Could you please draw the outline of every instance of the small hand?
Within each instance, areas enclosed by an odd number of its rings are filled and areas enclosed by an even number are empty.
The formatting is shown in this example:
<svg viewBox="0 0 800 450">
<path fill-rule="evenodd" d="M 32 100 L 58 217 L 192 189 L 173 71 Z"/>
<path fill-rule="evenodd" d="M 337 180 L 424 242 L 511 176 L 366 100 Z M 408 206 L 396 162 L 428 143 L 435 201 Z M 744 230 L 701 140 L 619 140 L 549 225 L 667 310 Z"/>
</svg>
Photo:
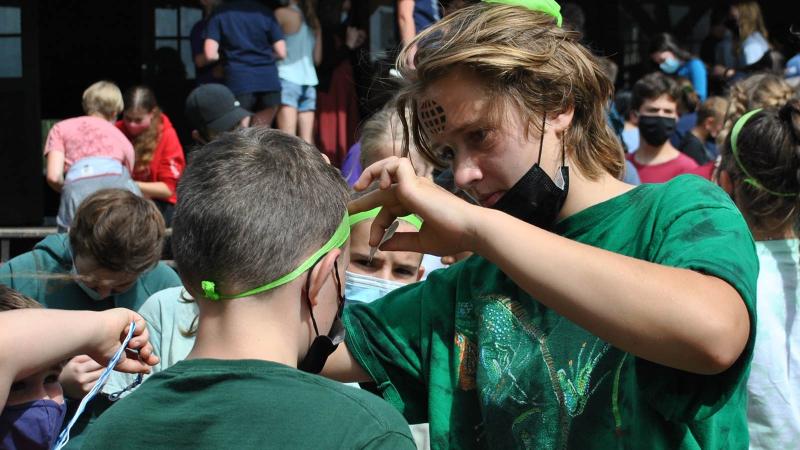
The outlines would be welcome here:
<svg viewBox="0 0 800 450">
<path fill-rule="evenodd" d="M 88 355 L 79 355 L 71 359 L 63 368 L 58 380 L 62 386 L 64 393 L 69 397 L 75 399 L 79 399 L 85 396 L 91 390 L 102 373 L 104 368 Z"/>
<path fill-rule="evenodd" d="M 87 350 L 87 354 L 99 363 L 107 364 L 119 348 L 129 332 L 130 322 L 135 322 L 136 326 L 133 336 L 121 358 L 115 368 L 116 371 L 132 373 L 149 373 L 149 367 L 158 363 L 158 358 L 153 351 L 145 321 L 138 313 L 122 308 L 117 308 L 97 313 L 102 315 L 101 323 L 91 346 Z"/>
</svg>

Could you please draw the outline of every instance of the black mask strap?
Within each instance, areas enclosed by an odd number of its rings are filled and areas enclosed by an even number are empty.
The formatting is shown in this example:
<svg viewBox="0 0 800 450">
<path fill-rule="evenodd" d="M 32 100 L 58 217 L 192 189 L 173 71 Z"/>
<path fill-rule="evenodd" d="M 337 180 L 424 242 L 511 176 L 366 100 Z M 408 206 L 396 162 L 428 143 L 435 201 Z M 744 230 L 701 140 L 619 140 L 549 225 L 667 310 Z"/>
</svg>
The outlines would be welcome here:
<svg viewBox="0 0 800 450">
<path fill-rule="evenodd" d="M 310 300 L 310 277 L 316 264 L 315 262 L 308 271 L 307 279 L 306 284 L 306 299 L 308 304 L 309 310 L 316 336 L 319 336 L 318 328 L 313 312 L 313 306 Z"/>
<path fill-rule="evenodd" d="M 541 130 L 541 135 L 540 139 L 539 152 L 538 156 L 537 165 L 540 165 L 543 148 L 543 141 L 546 123 L 546 114 L 543 114 L 543 122 Z"/>
</svg>

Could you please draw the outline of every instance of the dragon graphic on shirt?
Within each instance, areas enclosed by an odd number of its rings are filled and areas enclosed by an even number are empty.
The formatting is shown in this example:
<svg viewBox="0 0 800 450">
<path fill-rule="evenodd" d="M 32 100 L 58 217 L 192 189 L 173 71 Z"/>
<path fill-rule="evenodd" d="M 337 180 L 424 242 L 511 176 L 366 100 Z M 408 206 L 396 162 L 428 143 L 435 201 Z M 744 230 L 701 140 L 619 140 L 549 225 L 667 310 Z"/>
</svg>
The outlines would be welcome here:
<svg viewBox="0 0 800 450">
<path fill-rule="evenodd" d="M 460 302 L 457 306 L 455 343 L 459 356 L 459 387 L 464 390 L 477 389 L 484 419 L 482 434 L 490 430 L 508 430 L 510 423 L 511 433 L 493 433 L 493 441 L 504 434 L 510 441 L 502 443 L 492 442 L 494 446 L 505 444 L 523 448 L 566 448 L 572 419 L 582 413 L 590 397 L 609 374 L 593 377 L 594 368 L 608 350 L 610 345 L 593 336 L 591 342 L 584 341 L 575 350 L 576 356 L 560 366 L 551 351 L 550 337 L 559 324 L 547 324 L 550 328 L 547 333 L 518 302 L 504 296 L 484 296 L 473 302 Z M 541 389 L 543 378 L 549 379 L 552 394 Z"/>
</svg>

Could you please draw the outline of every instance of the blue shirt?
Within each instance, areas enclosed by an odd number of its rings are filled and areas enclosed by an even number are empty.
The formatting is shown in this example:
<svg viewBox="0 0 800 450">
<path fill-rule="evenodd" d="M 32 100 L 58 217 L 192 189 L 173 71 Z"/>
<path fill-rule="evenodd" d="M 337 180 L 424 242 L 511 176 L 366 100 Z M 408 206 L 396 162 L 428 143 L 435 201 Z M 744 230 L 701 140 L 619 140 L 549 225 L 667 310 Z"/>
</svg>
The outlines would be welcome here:
<svg viewBox="0 0 800 450">
<path fill-rule="evenodd" d="M 417 34 L 436 22 L 441 19 L 441 12 L 440 12 L 437 0 L 416 0 L 413 13 L 415 28 Z"/>
<path fill-rule="evenodd" d="M 693 86 L 695 91 L 698 95 L 701 102 L 706 100 L 708 92 L 707 83 L 708 85 L 707 75 L 707 71 L 702 61 L 696 58 L 694 58 L 682 64 L 677 71 L 676 74 L 681 77 L 689 79 Z"/>
<path fill-rule="evenodd" d="M 271 10 L 257 2 L 248 0 L 242 0 L 223 4 L 210 19 L 206 28 L 207 38 L 218 41 L 224 61 L 226 84 L 234 94 L 280 91 L 281 87 L 276 65 L 276 60 L 272 46 L 276 42 L 284 39 L 283 33 Z"/>
</svg>

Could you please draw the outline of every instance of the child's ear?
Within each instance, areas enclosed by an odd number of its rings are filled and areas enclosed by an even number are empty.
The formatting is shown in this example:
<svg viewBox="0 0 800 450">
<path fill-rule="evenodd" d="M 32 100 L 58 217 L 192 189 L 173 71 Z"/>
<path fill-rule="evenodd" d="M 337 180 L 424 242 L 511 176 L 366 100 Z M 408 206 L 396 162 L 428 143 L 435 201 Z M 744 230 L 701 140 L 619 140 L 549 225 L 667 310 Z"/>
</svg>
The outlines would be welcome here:
<svg viewBox="0 0 800 450">
<path fill-rule="evenodd" d="M 308 296 L 312 306 L 318 305 L 318 299 L 323 288 L 328 281 L 334 282 L 334 278 L 335 263 L 343 251 L 337 248 L 330 251 L 315 265 L 310 274 L 310 279 Z M 340 287 L 334 286 L 337 290 Z"/>
<path fill-rule="evenodd" d="M 419 265 L 421 266 L 419 267 L 416 279 L 417 282 L 422 280 L 422 278 L 424 275 L 426 270 L 424 266 L 423 265 Z"/>
<path fill-rule="evenodd" d="M 734 184 L 731 178 L 729 173 L 725 170 L 719 168 L 718 175 L 717 184 L 724 190 L 733 198 L 734 192 Z"/>
<path fill-rule="evenodd" d="M 638 126 L 639 118 L 639 116 L 638 111 L 631 111 L 631 113 L 629 115 L 629 120 L 634 126 Z"/>
</svg>

